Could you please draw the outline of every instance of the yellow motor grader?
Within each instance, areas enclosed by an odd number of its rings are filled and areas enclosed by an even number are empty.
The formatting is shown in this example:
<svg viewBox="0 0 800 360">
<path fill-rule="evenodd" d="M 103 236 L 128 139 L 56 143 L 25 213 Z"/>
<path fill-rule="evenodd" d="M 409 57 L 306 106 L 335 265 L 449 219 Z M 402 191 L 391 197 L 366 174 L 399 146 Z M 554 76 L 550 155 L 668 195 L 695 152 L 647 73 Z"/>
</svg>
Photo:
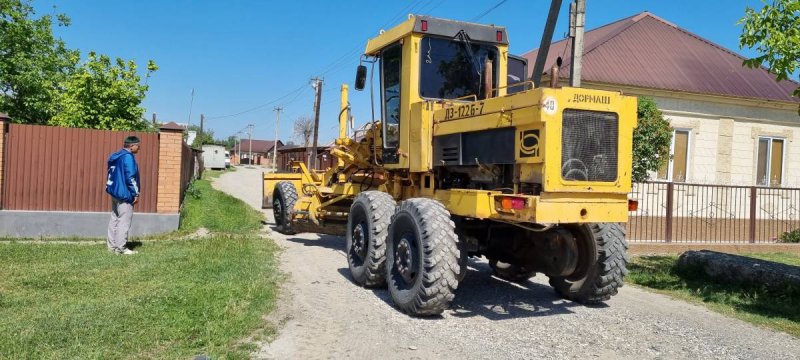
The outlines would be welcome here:
<svg viewBox="0 0 800 360">
<path fill-rule="evenodd" d="M 323 173 L 310 171 L 302 161 L 294 164 L 300 172 L 292 174 L 264 174 L 265 200 L 272 206 L 278 230 L 283 233 L 312 232 L 345 235 L 348 265 L 354 282 L 365 287 L 388 287 L 394 303 L 404 312 L 418 316 L 438 314 L 448 307 L 461 280 L 465 277 L 469 257 L 486 257 L 495 277 L 514 282 L 526 281 L 538 272 L 547 275 L 559 296 L 584 303 L 601 302 L 616 294 L 627 271 L 627 244 L 622 223 L 627 221 L 631 184 L 632 132 L 636 124 L 636 99 L 614 92 L 567 87 L 534 87 L 526 80 L 527 61 L 509 54 L 506 29 L 499 27 L 413 15 L 399 25 L 369 40 L 356 75 L 355 89 L 364 89 L 369 77 L 369 89 L 377 91 L 380 115 L 357 131 L 348 124 L 348 86 L 342 85 L 339 135 L 330 151 L 338 163 Z"/>
</svg>

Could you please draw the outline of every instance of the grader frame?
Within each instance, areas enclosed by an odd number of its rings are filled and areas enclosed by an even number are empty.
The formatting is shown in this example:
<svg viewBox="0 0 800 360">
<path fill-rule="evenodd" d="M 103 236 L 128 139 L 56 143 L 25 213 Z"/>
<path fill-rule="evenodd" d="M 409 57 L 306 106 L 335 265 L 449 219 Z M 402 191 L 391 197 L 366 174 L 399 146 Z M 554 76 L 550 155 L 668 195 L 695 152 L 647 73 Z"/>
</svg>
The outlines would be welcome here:
<svg viewBox="0 0 800 360">
<path fill-rule="evenodd" d="M 285 233 L 314 232 L 345 235 L 349 266 L 355 282 L 363 286 L 387 286 L 397 307 L 411 315 L 435 315 L 446 309 L 466 271 L 468 257 L 486 256 L 495 276 L 508 281 L 526 281 L 538 272 L 547 275 L 557 292 L 565 298 L 588 303 L 607 300 L 622 284 L 627 262 L 625 233 L 617 223 L 626 222 L 631 184 L 632 132 L 636 124 L 636 99 L 620 93 L 579 88 L 533 88 L 524 80 L 509 85 L 508 79 L 520 79 L 519 74 L 509 74 L 509 61 L 519 61 L 508 53 L 508 38 L 504 28 L 412 15 L 408 20 L 368 41 L 363 61 L 379 63 L 381 118 L 348 135 L 348 85 L 342 85 L 338 137 L 330 153 L 339 161 L 324 173 L 310 172 L 302 162 L 295 163 L 299 174 L 264 174 L 265 206 L 272 205 L 278 230 Z M 360 66 L 355 85 L 364 87 L 366 67 Z"/>
</svg>

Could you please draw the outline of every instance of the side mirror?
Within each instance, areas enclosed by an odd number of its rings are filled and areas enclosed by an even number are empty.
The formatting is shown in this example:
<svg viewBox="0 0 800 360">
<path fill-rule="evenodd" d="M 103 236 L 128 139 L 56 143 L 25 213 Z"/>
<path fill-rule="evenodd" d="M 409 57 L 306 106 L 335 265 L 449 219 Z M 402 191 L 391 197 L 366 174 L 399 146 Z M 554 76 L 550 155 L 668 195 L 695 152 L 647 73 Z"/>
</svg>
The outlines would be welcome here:
<svg viewBox="0 0 800 360">
<path fill-rule="evenodd" d="M 367 67 L 364 65 L 359 65 L 357 68 L 357 72 L 355 82 L 355 89 L 359 91 L 363 90 L 365 86 L 367 71 Z"/>
</svg>

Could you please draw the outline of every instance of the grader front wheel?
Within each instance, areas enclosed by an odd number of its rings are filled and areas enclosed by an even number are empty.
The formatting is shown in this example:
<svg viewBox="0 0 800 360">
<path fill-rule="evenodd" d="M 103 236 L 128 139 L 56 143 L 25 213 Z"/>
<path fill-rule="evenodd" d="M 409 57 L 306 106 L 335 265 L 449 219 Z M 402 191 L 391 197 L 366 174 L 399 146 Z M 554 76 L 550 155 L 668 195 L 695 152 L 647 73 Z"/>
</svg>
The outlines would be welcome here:
<svg viewBox="0 0 800 360">
<path fill-rule="evenodd" d="M 628 245 L 625 236 L 624 230 L 620 225 L 611 223 L 581 225 L 571 229 L 576 238 L 579 254 L 579 266 L 572 275 L 564 277 L 551 276 L 549 281 L 559 295 L 564 298 L 582 303 L 590 304 L 599 303 L 607 300 L 618 292 L 618 288 L 623 286 L 623 280 L 628 271 L 626 267 L 629 260 L 626 252 Z"/>
<path fill-rule="evenodd" d="M 286 181 L 276 183 L 273 194 L 273 211 L 276 227 L 279 232 L 285 234 L 294 234 L 291 224 L 291 215 L 298 197 L 297 191 L 293 183 Z"/>
<path fill-rule="evenodd" d="M 386 277 L 391 297 L 398 308 L 407 313 L 416 316 L 425 316 L 439 314 L 448 307 L 454 296 L 460 271 L 458 241 L 455 231 L 455 227 L 448 211 L 439 202 L 430 199 L 416 198 L 401 202 L 392 218 L 387 241 L 387 270 Z"/>
</svg>

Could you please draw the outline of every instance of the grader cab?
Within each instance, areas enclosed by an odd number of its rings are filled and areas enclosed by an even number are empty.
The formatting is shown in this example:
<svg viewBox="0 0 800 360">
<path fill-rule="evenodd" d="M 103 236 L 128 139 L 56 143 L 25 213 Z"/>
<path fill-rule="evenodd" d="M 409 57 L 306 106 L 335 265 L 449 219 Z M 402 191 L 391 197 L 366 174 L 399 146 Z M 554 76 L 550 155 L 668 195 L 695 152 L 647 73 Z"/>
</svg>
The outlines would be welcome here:
<svg viewBox="0 0 800 360">
<path fill-rule="evenodd" d="M 379 102 L 377 120 L 348 134 L 348 87 L 343 84 L 338 138 L 331 152 L 339 162 L 324 173 L 314 173 L 298 162 L 300 172 L 278 182 L 280 174 L 264 176 L 276 184 L 264 190 L 270 193 L 276 224 L 281 233 L 315 232 L 345 235 L 347 259 L 353 279 L 360 286 L 375 287 L 387 286 L 396 306 L 409 314 L 421 316 L 441 313 L 451 303 L 457 286 L 466 274 L 469 257 L 486 257 L 495 277 L 520 283 L 542 272 L 561 297 L 588 304 L 608 300 L 622 284 L 628 260 L 622 223 L 627 221 L 629 192 L 631 187 L 632 132 L 636 124 L 636 99 L 614 92 L 565 87 L 537 87 L 526 81 L 526 61 L 509 54 L 506 28 L 411 15 L 408 20 L 368 41 L 356 79 L 356 88 L 369 87 Z"/>
</svg>

